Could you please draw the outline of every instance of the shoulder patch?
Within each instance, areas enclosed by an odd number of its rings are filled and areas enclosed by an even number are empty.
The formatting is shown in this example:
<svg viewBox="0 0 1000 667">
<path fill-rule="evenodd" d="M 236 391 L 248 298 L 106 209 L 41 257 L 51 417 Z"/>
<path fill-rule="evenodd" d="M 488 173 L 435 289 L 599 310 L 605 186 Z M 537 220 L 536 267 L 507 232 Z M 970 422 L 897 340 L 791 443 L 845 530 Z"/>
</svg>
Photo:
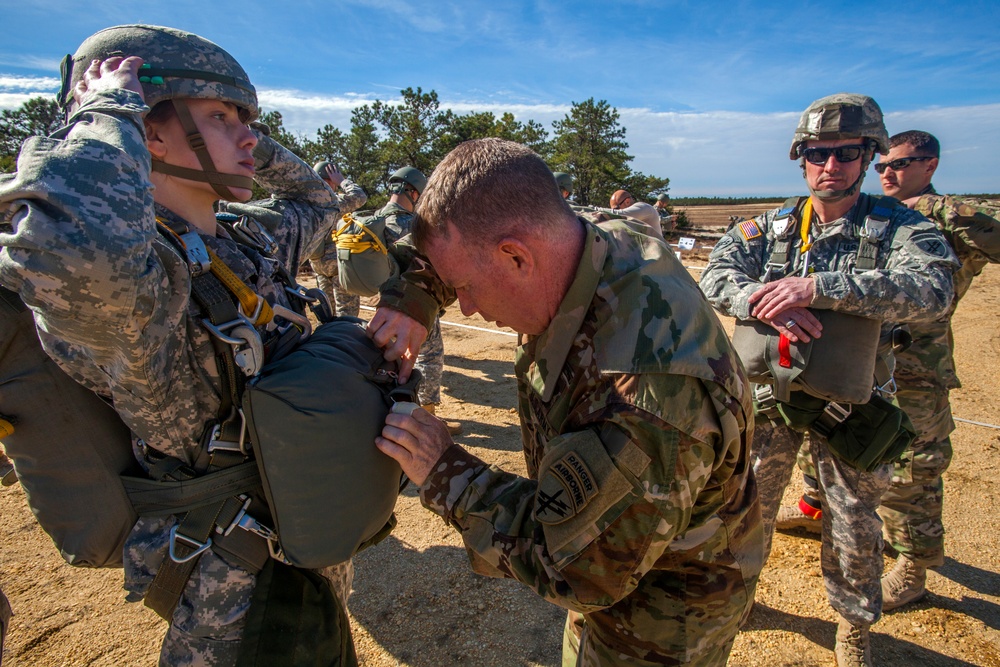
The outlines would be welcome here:
<svg viewBox="0 0 1000 667">
<path fill-rule="evenodd" d="M 535 513 L 536 518 L 543 523 L 554 524 L 560 523 L 574 516 L 582 510 L 599 491 L 596 479 L 584 461 L 571 450 L 550 466 L 540 480 L 537 495 Z"/>
<path fill-rule="evenodd" d="M 756 222 L 757 221 L 751 219 L 739 223 L 738 227 L 740 232 L 746 241 L 762 236 L 762 232 Z"/>
<path fill-rule="evenodd" d="M 920 233 L 911 237 L 911 242 L 923 251 L 931 256 L 944 258 L 948 255 L 948 247 L 946 241 L 943 240 L 939 234 L 929 233 Z"/>
</svg>

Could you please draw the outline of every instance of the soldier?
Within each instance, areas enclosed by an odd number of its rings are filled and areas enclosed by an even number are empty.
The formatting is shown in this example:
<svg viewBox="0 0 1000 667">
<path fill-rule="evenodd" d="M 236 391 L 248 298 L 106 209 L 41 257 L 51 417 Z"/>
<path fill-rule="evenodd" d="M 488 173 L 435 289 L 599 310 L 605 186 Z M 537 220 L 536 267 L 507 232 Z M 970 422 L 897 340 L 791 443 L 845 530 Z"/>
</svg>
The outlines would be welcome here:
<svg viewBox="0 0 1000 667">
<path fill-rule="evenodd" d="M 460 530 L 476 573 L 518 579 L 546 599 L 569 609 L 563 652 L 565 665 L 724 664 L 741 621 L 748 612 L 761 563 L 759 513 L 747 453 L 752 410 L 747 383 L 723 328 L 673 253 L 663 244 L 634 233 L 632 223 L 612 219 L 599 227 L 576 217 L 560 195 L 543 160 L 522 145 L 497 139 L 463 142 L 436 167 L 413 223 L 412 240 L 434 267 L 416 258 L 410 270 L 387 286 L 369 330 L 388 358 L 407 357 L 426 329 L 403 313 L 430 325 L 437 306 L 457 298 L 467 316 L 476 313 L 522 334 L 515 365 L 527 479 L 488 465 L 458 445 L 424 411 L 389 415 L 377 447 L 397 459 L 418 487 L 422 503 Z"/>
<path fill-rule="evenodd" d="M 618 190 L 610 197 L 610 208 L 594 207 L 599 211 L 620 215 L 640 221 L 650 229 L 650 235 L 664 242 L 663 231 L 661 227 L 661 219 L 659 214 L 653 206 L 646 203 L 636 201 L 628 191 Z"/>
<path fill-rule="evenodd" d="M 755 319 L 780 334 L 779 348 L 793 368 L 791 345 L 823 336 L 819 315 L 828 310 L 860 316 L 881 322 L 883 341 L 891 335 L 895 322 L 933 319 L 945 313 L 952 297 L 951 273 L 956 261 L 938 231 L 920 215 L 903 207 L 878 208 L 872 198 L 859 192 L 865 172 L 876 151 L 887 153 L 888 141 L 880 108 L 869 96 L 840 94 L 816 100 L 802 115 L 791 146 L 790 159 L 798 159 L 811 194 L 736 226 L 717 243 L 701 280 L 701 288 L 719 311 L 743 321 Z M 899 445 L 862 434 L 863 452 L 849 452 L 838 435 L 860 428 L 857 420 L 868 413 L 856 406 L 833 404 L 796 389 L 781 401 L 774 401 L 778 386 L 757 391 L 757 423 L 753 441 L 753 464 L 760 488 L 765 538 L 765 554 L 769 553 L 775 518 L 807 427 L 820 497 L 824 500 L 822 568 L 830 603 L 840 616 L 835 649 L 838 665 L 870 665 L 869 628 L 881 614 L 882 534 L 876 507 L 890 480 L 891 466 L 878 451 Z M 869 401 L 900 423 L 902 415 L 888 403 L 874 397 Z M 872 341 L 847 339 L 837 345 L 849 354 Z M 886 368 L 891 368 L 891 353 L 886 345 L 881 354 Z M 861 378 L 863 392 L 870 392 L 874 378 Z"/>
<path fill-rule="evenodd" d="M 662 232 L 668 232 L 673 231 L 676 225 L 672 213 L 672 208 L 669 195 L 665 193 L 661 193 L 657 198 L 654 207 L 660 217 L 660 224 Z"/>
<path fill-rule="evenodd" d="M 918 436 L 894 468 L 891 486 L 884 496 L 879 510 L 888 542 L 899 555 L 894 567 L 882 580 L 883 610 L 891 610 L 920 599 L 926 594 L 926 569 L 944 563 L 944 530 L 942 522 L 943 475 L 953 454 L 949 435 L 954 429 L 949 400 L 949 390 L 960 386 L 953 359 L 953 340 L 950 323 L 959 301 L 986 264 L 1000 262 L 1000 223 L 986 212 L 937 193 L 930 182 L 940 162 L 940 144 L 930 133 L 912 130 L 891 136 L 886 159 L 874 165 L 885 194 L 901 200 L 909 207 L 923 214 L 940 228 L 962 264 L 954 277 L 955 299 L 944 316 L 931 322 L 911 323 L 912 345 L 896 355 L 896 398 L 913 423 Z M 806 494 L 797 506 L 782 507 L 778 527 L 812 527 L 820 523 L 806 516 L 798 507 L 822 508 L 815 494 Z"/>
<path fill-rule="evenodd" d="M 137 437 L 135 448 L 140 465 L 152 475 L 163 465 L 204 475 L 245 457 L 219 434 L 239 411 L 223 408 L 232 398 L 233 367 L 225 368 L 226 347 L 238 342 L 244 364 L 254 364 L 255 342 L 264 349 L 301 316 L 290 299 L 286 279 L 328 233 L 339 212 L 336 197 L 311 168 L 250 123 L 258 114 L 257 96 L 243 68 L 222 48 L 196 35 L 164 27 L 132 25 L 99 30 L 64 61 L 60 101 L 67 113 L 67 126 L 51 138 L 29 138 L 21 148 L 18 172 L 0 179 L 0 206 L 4 222 L 0 282 L 18 293 L 33 312 L 44 351 L 77 380 L 108 400 Z M 205 526 L 210 537 L 201 542 L 188 537 L 186 523 L 173 516 L 141 516 L 125 544 L 125 586 L 130 602 L 144 599 L 170 622 L 161 650 L 160 665 L 235 665 L 257 576 L 250 562 L 220 555 L 215 542 L 224 542 L 218 513 Z M 201 291 L 205 264 L 229 269 L 228 283 L 241 283 L 240 296 L 261 307 L 242 309 L 242 326 L 229 330 L 228 341 L 211 332 L 201 301 L 221 313 L 237 310 L 235 301 L 219 279 L 215 292 Z M 249 200 L 254 179 L 275 196 L 249 207 L 271 226 L 246 220 L 238 240 L 218 225 L 213 205 L 220 198 L 238 203 Z M 187 563 L 194 569 L 177 581 L 160 577 Z M 349 587 L 348 570 L 341 568 L 323 574 Z M 275 328 L 264 323 L 264 300 L 271 306 Z"/>
<path fill-rule="evenodd" d="M 569 199 L 572 193 L 573 185 L 573 178 L 569 173 L 563 172 L 554 172 L 553 175 L 560 190 L 561 195 L 565 199 Z"/>
<path fill-rule="evenodd" d="M 339 283 L 336 245 L 336 241 L 331 234 L 308 260 L 316 276 L 318 287 L 333 298 L 337 316 L 345 316 L 358 317 L 360 312 L 360 298 L 344 290 Z M 338 196 L 339 207 L 341 216 L 361 208 L 367 200 L 367 195 L 361 187 L 340 173 L 338 166 L 329 161 L 323 160 L 314 165 L 314 169 L 328 186 L 335 191 L 341 189 L 344 193 Z"/>
</svg>

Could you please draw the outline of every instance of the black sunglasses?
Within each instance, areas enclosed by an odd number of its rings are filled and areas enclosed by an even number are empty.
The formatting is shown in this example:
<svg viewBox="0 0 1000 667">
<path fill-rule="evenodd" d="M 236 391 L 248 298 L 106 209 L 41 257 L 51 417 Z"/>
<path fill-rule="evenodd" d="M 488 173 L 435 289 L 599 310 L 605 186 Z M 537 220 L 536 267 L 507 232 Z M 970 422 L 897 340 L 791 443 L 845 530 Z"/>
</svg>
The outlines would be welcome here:
<svg viewBox="0 0 1000 667">
<path fill-rule="evenodd" d="M 825 165 L 830 156 L 834 155 L 837 161 L 841 163 L 848 163 L 858 160 L 867 148 L 865 144 L 855 144 L 836 147 L 815 147 L 805 148 L 801 150 L 800 155 L 811 164 L 820 165 Z"/>
<path fill-rule="evenodd" d="M 885 172 L 887 168 L 891 168 L 895 171 L 899 171 L 908 167 L 912 162 L 929 160 L 934 158 L 931 156 L 919 156 L 915 157 L 898 158 L 887 162 L 880 162 L 873 165 L 875 170 L 879 175 Z"/>
</svg>

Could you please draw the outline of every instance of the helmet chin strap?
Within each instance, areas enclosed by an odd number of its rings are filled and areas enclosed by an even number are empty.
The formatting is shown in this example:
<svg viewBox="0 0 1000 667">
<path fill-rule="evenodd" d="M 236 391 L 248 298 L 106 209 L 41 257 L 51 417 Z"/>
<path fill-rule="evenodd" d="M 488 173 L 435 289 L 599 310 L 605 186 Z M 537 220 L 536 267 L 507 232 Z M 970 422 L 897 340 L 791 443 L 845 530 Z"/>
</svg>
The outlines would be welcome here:
<svg viewBox="0 0 1000 667">
<path fill-rule="evenodd" d="M 253 178 L 245 176 L 221 173 L 216 168 L 202 136 L 193 118 L 185 101 L 181 99 L 170 100 L 176 112 L 179 121 L 186 135 L 188 144 L 202 166 L 202 170 L 190 169 L 152 159 L 152 170 L 157 172 L 187 180 L 209 183 L 220 197 L 228 201 L 238 201 L 242 198 L 236 196 L 229 188 L 234 187 L 250 190 L 253 186 Z"/>
</svg>

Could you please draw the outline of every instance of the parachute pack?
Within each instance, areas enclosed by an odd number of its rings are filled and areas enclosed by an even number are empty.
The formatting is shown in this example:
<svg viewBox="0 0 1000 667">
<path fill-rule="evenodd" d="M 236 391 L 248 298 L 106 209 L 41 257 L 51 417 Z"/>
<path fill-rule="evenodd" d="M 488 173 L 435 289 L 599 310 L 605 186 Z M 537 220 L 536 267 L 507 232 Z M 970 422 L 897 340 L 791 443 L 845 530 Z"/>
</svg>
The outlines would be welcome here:
<svg viewBox="0 0 1000 667">
<path fill-rule="evenodd" d="M 403 386 L 396 381 L 395 364 L 384 361 L 381 351 L 368 337 L 362 320 L 330 316 L 328 300 L 312 295 L 321 324 L 314 332 L 291 325 L 258 368 L 240 387 L 223 387 L 224 405 L 208 443 L 214 465 L 188 464 L 147 449 L 148 476 L 139 467 L 133 454 L 132 436 L 113 409 L 62 371 L 42 350 L 31 313 L 15 294 L 4 289 L 0 301 L 0 414 L 11 428 L 2 440 L 37 519 L 70 565 L 120 568 L 124 541 L 139 516 L 177 516 L 168 553 L 144 602 L 168 621 L 200 554 L 210 549 L 231 563 L 259 573 L 271 558 L 299 568 L 320 568 L 341 562 L 387 535 L 395 524 L 393 508 L 404 478 L 397 464 L 373 445 L 394 402 L 415 400 L 419 373 Z M 262 228 L 220 215 L 235 239 L 250 243 Z M 221 347 L 234 371 L 254 362 L 253 356 L 240 358 L 244 350 L 224 343 Z M 216 280 L 209 271 L 194 279 Z M 235 430 L 226 422 L 234 414 Z"/>
</svg>

